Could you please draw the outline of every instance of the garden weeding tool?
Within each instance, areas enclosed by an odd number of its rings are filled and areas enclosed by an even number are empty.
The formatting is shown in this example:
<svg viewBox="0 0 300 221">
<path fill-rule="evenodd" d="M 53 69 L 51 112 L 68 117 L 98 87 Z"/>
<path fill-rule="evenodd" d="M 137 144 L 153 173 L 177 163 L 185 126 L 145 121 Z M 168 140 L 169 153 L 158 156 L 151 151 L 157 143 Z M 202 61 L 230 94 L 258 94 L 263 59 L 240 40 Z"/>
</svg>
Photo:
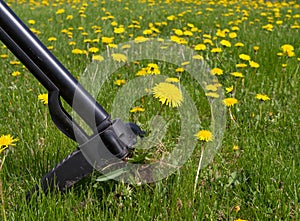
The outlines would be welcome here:
<svg viewBox="0 0 300 221">
<path fill-rule="evenodd" d="M 95 168 L 98 169 L 109 165 L 115 159 L 125 160 L 129 155 L 129 150 L 136 142 L 138 135 L 143 135 L 144 132 L 136 125 L 132 123 L 124 124 L 120 119 L 112 120 L 109 115 L 81 85 L 77 81 L 61 63 L 57 59 L 3 1 L 4 0 L 0 0 L 0 39 L 7 47 L 28 69 L 48 91 L 48 101 L 49 111 L 52 119 L 56 125 L 64 134 L 78 143 L 78 148 L 61 162 L 42 178 L 41 183 L 34 189 L 38 190 L 38 186 L 46 193 L 58 187 L 59 191 L 63 191 L 91 173 Z M 63 107 L 61 103 L 61 98 L 65 100 L 85 122 L 93 131 L 93 135 L 88 135 L 72 118 Z M 72 105 L 76 93 L 76 105 Z"/>
</svg>

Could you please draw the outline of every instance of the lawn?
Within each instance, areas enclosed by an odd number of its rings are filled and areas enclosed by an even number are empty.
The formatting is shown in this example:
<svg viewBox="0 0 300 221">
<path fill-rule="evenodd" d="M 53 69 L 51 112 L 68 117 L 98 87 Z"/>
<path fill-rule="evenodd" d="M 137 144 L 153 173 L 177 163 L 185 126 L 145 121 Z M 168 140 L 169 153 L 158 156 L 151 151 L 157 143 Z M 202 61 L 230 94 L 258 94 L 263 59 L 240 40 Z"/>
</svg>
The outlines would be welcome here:
<svg viewBox="0 0 300 221">
<path fill-rule="evenodd" d="M 129 162 L 133 167 L 155 165 L 158 169 L 151 182 L 140 177 L 137 173 L 127 179 L 123 175 L 107 178 L 97 171 L 65 192 L 35 195 L 26 203 L 26 193 L 40 181 L 41 177 L 77 148 L 77 144 L 59 131 L 51 119 L 47 103 L 47 91 L 4 45 L 0 42 L 0 174 L 1 220 L 300 220 L 300 99 L 298 91 L 300 87 L 300 4 L 295 1 L 232 0 L 174 1 L 131 1 L 127 0 L 109 1 L 46 0 L 42 1 L 6 1 L 14 11 L 70 72 L 97 100 L 112 117 L 136 123 L 146 132 L 146 137 L 139 140 Z M 91 131 L 63 100 L 64 107 L 85 130 Z"/>
</svg>

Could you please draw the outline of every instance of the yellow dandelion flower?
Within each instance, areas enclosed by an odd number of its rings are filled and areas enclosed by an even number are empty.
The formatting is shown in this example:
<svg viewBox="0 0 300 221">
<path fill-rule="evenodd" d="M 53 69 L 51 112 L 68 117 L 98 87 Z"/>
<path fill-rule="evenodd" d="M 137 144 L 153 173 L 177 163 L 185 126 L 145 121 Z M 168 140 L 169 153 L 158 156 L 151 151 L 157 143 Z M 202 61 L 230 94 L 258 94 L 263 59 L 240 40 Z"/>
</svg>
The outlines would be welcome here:
<svg viewBox="0 0 300 221">
<path fill-rule="evenodd" d="M 186 62 L 182 62 L 181 65 L 182 66 L 186 66 L 190 64 L 190 61 L 184 61 Z"/>
<path fill-rule="evenodd" d="M 66 20 L 72 20 L 73 19 L 73 15 L 68 15 L 66 18 Z"/>
<path fill-rule="evenodd" d="M 203 34 L 203 38 L 211 39 L 211 35 L 207 34 Z"/>
<path fill-rule="evenodd" d="M 132 113 L 140 112 L 144 112 L 145 110 L 145 109 L 137 106 L 133 108 L 129 111 Z"/>
<path fill-rule="evenodd" d="M 65 13 L 65 10 L 63 9 L 58 9 L 56 12 L 56 14 L 61 14 Z"/>
<path fill-rule="evenodd" d="M 121 85 L 126 83 L 127 82 L 123 79 L 119 79 L 115 81 L 114 84 L 118 86 L 122 86 Z"/>
<path fill-rule="evenodd" d="M 238 145 L 234 145 L 232 149 L 235 151 L 239 150 L 239 149 Z M 237 212 L 240 210 L 239 206 L 237 206 L 233 209 Z"/>
<path fill-rule="evenodd" d="M 147 69 L 149 68 L 143 68 L 137 72 L 136 75 L 137 76 L 143 76 L 147 75 Z"/>
<path fill-rule="evenodd" d="M 223 98 L 223 103 L 228 107 L 234 106 L 234 105 L 238 103 L 238 100 L 235 98 L 225 98 L 224 100 Z"/>
<path fill-rule="evenodd" d="M 160 30 L 154 27 L 151 27 L 151 29 L 153 32 L 153 34 L 157 33 L 160 33 Z M 154 33 L 154 32 L 155 32 L 156 33 Z"/>
<path fill-rule="evenodd" d="M 154 32 L 150 29 L 147 29 L 143 31 L 143 34 L 146 35 L 150 35 Z"/>
<path fill-rule="evenodd" d="M 7 148 L 10 146 L 14 146 L 16 145 L 15 142 L 16 142 L 20 139 L 16 138 L 13 138 L 10 134 L 6 135 L 1 135 L 0 138 L 0 154 Z"/>
<path fill-rule="evenodd" d="M 213 79 L 213 82 L 215 82 L 214 85 L 216 87 L 222 87 L 222 84 L 218 83 L 218 80 L 217 79 Z"/>
<path fill-rule="evenodd" d="M 231 93 L 233 91 L 234 87 L 232 86 L 228 87 L 225 88 L 226 92 L 227 93 Z"/>
<path fill-rule="evenodd" d="M 121 62 L 126 62 L 127 60 L 127 56 L 123 54 L 115 53 L 116 54 L 112 54 L 112 57 L 114 61 Z"/>
<path fill-rule="evenodd" d="M 237 37 L 237 33 L 233 32 L 230 32 L 229 34 L 229 38 L 231 38 L 232 39 Z"/>
<path fill-rule="evenodd" d="M 241 29 L 237 26 L 233 26 L 231 29 L 231 30 L 236 31 L 240 30 Z"/>
<path fill-rule="evenodd" d="M 10 64 L 13 65 L 19 65 L 20 63 L 20 61 L 10 61 Z"/>
<path fill-rule="evenodd" d="M 262 28 L 268 31 L 273 31 L 274 26 L 272 24 L 268 24 L 263 26 L 262 27 Z"/>
<path fill-rule="evenodd" d="M 193 36 L 193 32 L 188 30 L 187 30 L 182 33 L 186 36 L 190 36 L 188 37 Z"/>
<path fill-rule="evenodd" d="M 14 73 L 13 71 L 11 75 L 16 77 L 17 76 L 21 75 L 22 74 L 18 71 L 14 71 Z"/>
<path fill-rule="evenodd" d="M 295 52 L 293 51 L 288 51 L 287 54 L 288 57 L 294 57 L 295 56 Z"/>
<path fill-rule="evenodd" d="M 187 44 L 188 42 L 186 39 L 182 38 L 178 38 L 178 42 L 176 43 L 181 44 Z"/>
<path fill-rule="evenodd" d="M 210 73 L 213 75 L 222 75 L 223 74 L 223 70 L 219 68 L 215 68 L 211 69 Z"/>
<path fill-rule="evenodd" d="M 171 41 L 177 42 L 176 43 L 180 44 L 181 38 L 177 37 L 179 36 L 173 35 L 170 37 Z"/>
<path fill-rule="evenodd" d="M 118 45 L 117 44 L 113 44 L 112 43 L 108 44 L 108 47 L 111 48 L 118 48 Z"/>
<path fill-rule="evenodd" d="M 266 95 L 264 94 L 256 94 L 256 99 L 263 101 L 266 101 L 271 99 Z"/>
<path fill-rule="evenodd" d="M 119 28 L 114 28 L 114 33 L 119 34 L 126 32 L 124 31 L 126 30 L 122 27 L 117 27 Z"/>
<path fill-rule="evenodd" d="M 219 94 L 214 92 L 208 92 L 204 94 L 208 97 L 216 98 L 219 98 Z"/>
<path fill-rule="evenodd" d="M 167 78 L 166 77 L 165 82 L 172 83 L 178 83 L 179 81 L 179 79 L 174 77 L 175 78 Z"/>
<path fill-rule="evenodd" d="M 290 51 L 294 51 L 294 47 L 292 45 L 288 44 L 285 44 L 281 46 L 281 48 L 283 52 L 284 53 L 288 53 Z"/>
<path fill-rule="evenodd" d="M 191 27 L 191 32 L 201 32 L 203 31 L 197 28 L 198 27 L 193 27 L 192 29 Z"/>
<path fill-rule="evenodd" d="M 239 68 L 244 68 L 248 66 L 248 65 L 244 63 L 243 63 L 236 64 L 236 67 Z"/>
<path fill-rule="evenodd" d="M 194 135 L 201 141 L 205 141 L 206 142 L 211 141 L 213 140 L 213 136 L 211 132 L 207 130 L 200 130 L 199 132 Z"/>
<path fill-rule="evenodd" d="M 136 20 L 133 20 L 132 23 L 135 24 L 140 24 L 140 22 Z"/>
<path fill-rule="evenodd" d="M 101 39 L 103 44 L 104 43 L 109 44 L 113 42 L 114 38 L 115 37 L 102 37 Z"/>
<path fill-rule="evenodd" d="M 102 61 L 105 59 L 100 55 L 93 55 L 92 58 L 92 60 L 98 61 Z"/>
<path fill-rule="evenodd" d="M 117 26 L 118 24 L 116 21 L 112 21 L 111 24 L 113 27 Z"/>
<path fill-rule="evenodd" d="M 143 36 L 139 36 L 135 38 L 134 41 L 134 42 L 139 43 L 145 42 L 149 40 L 150 39 Z"/>
<path fill-rule="evenodd" d="M 93 41 L 90 39 L 84 39 L 84 43 L 91 43 Z"/>
<path fill-rule="evenodd" d="M 70 40 L 69 45 L 73 46 L 71 45 L 76 45 L 76 42 L 75 41 L 71 41 Z"/>
<path fill-rule="evenodd" d="M 177 18 L 175 17 L 177 16 L 171 15 L 167 17 L 167 20 L 172 21 Z"/>
<path fill-rule="evenodd" d="M 96 53 L 100 50 L 96 47 L 92 47 L 87 50 L 92 53 Z"/>
<path fill-rule="evenodd" d="M 172 35 L 171 37 L 170 35 L 170 40 L 177 43 L 180 43 L 180 38 L 178 36 Z"/>
<path fill-rule="evenodd" d="M 204 60 L 204 57 L 200 55 L 194 55 L 192 58 L 196 60 Z"/>
<path fill-rule="evenodd" d="M 238 42 L 233 46 L 238 47 L 243 47 L 245 45 L 241 42 Z"/>
<path fill-rule="evenodd" d="M 231 43 L 229 41 L 225 40 L 221 40 L 220 44 L 226 47 L 231 47 Z"/>
<path fill-rule="evenodd" d="M 211 39 L 204 39 L 203 42 L 205 44 L 210 44 L 212 47 L 214 45 Z M 216 50 L 217 50 L 217 49 L 216 48 Z"/>
<path fill-rule="evenodd" d="M 131 48 L 131 45 L 129 44 L 124 44 L 126 45 L 122 45 L 121 48 L 123 49 L 127 49 Z"/>
<path fill-rule="evenodd" d="M 174 32 L 176 35 L 181 36 L 183 35 L 183 31 L 179 29 L 175 29 Z"/>
<path fill-rule="evenodd" d="M 290 26 L 291 29 L 300 29 L 300 25 L 295 21 L 293 25 Z M 299 17 L 298 16 L 298 18 L 299 18 Z"/>
<path fill-rule="evenodd" d="M 238 78 L 243 78 L 244 77 L 242 73 L 240 72 L 232 72 L 231 75 Z"/>
<path fill-rule="evenodd" d="M 257 68 L 261 67 L 260 66 L 257 62 L 251 61 L 249 61 L 249 63 L 250 67 Z"/>
<path fill-rule="evenodd" d="M 50 37 L 49 36 L 48 41 L 52 42 L 53 41 L 57 41 L 57 38 L 55 37 Z"/>
<path fill-rule="evenodd" d="M 213 53 L 219 53 L 223 51 L 222 48 L 212 48 L 211 51 Z"/>
<path fill-rule="evenodd" d="M 216 85 L 208 84 L 210 85 L 206 85 L 205 89 L 209 91 L 217 91 L 218 89 Z"/>
<path fill-rule="evenodd" d="M 253 46 L 253 49 L 256 53 L 259 49 L 259 46 Z"/>
<path fill-rule="evenodd" d="M 174 70 L 178 73 L 180 73 L 184 72 L 184 68 L 180 67 L 179 67 Z"/>
<path fill-rule="evenodd" d="M 67 29 L 63 29 L 62 28 L 61 33 L 68 33 L 68 30 Z"/>
<path fill-rule="evenodd" d="M 72 50 L 72 53 L 75 54 L 82 54 L 85 52 L 83 50 L 76 48 Z"/>
<path fill-rule="evenodd" d="M 226 37 L 226 32 L 223 30 L 218 29 L 216 33 L 216 36 L 220 37 L 224 37 L 222 38 Z"/>
<path fill-rule="evenodd" d="M 240 54 L 239 57 L 239 58 L 243 60 L 248 61 L 251 59 L 249 55 L 244 54 Z"/>
<path fill-rule="evenodd" d="M 278 51 L 277 56 L 280 56 L 278 57 L 285 55 L 281 52 L 279 52 Z"/>
<path fill-rule="evenodd" d="M 206 50 L 206 45 L 204 44 L 199 44 L 195 45 L 194 49 L 197 50 L 202 51 Z"/>
<path fill-rule="evenodd" d="M 99 43 L 100 39 L 96 38 L 97 39 L 92 39 L 92 42 L 95 43 Z"/>
<path fill-rule="evenodd" d="M 28 19 L 28 23 L 31 25 L 33 25 L 37 22 L 36 21 L 31 19 L 29 21 Z"/>
<path fill-rule="evenodd" d="M 4 59 L 8 58 L 8 55 L 6 54 L 1 54 L 0 56 L 3 60 Z"/>
<path fill-rule="evenodd" d="M 160 74 L 159 66 L 157 64 L 153 63 L 149 63 L 147 66 L 147 74 L 153 74 L 155 75 Z"/>
<path fill-rule="evenodd" d="M 42 101 L 45 105 L 48 104 L 48 95 L 49 94 L 46 93 L 38 95 L 38 99 Z"/>
<path fill-rule="evenodd" d="M 194 28 L 194 24 L 190 23 L 188 23 L 187 26 L 191 28 Z"/>
<path fill-rule="evenodd" d="M 39 35 L 41 32 L 33 28 L 30 28 L 30 29 L 34 34 Z"/>
<path fill-rule="evenodd" d="M 157 97 L 161 103 L 171 107 L 178 107 L 182 104 L 183 100 L 183 97 L 181 92 L 178 87 L 177 87 L 173 84 L 163 82 L 158 84 L 152 88 L 153 95 L 156 99 Z"/>
<path fill-rule="evenodd" d="M 82 54 L 87 55 L 88 55 L 88 54 L 87 50 L 82 50 Z"/>
</svg>

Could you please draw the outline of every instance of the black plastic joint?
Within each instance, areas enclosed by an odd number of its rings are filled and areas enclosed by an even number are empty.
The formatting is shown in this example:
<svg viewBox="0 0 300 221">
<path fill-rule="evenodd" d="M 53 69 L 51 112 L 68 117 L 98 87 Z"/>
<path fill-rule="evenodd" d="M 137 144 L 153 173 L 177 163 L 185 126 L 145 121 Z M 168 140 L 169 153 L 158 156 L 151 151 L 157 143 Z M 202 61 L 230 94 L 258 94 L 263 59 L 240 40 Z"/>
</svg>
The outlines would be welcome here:
<svg viewBox="0 0 300 221">
<path fill-rule="evenodd" d="M 100 169 L 108 165 L 116 162 L 121 159 L 128 157 L 130 153 L 129 150 L 137 141 L 137 137 L 135 133 L 131 129 L 130 127 L 123 123 L 120 119 L 117 119 L 112 122 L 111 126 L 107 127 L 105 130 L 100 133 L 93 136 L 90 140 L 83 144 L 78 147 L 82 152 L 82 153 L 90 164 L 96 169 Z"/>
</svg>

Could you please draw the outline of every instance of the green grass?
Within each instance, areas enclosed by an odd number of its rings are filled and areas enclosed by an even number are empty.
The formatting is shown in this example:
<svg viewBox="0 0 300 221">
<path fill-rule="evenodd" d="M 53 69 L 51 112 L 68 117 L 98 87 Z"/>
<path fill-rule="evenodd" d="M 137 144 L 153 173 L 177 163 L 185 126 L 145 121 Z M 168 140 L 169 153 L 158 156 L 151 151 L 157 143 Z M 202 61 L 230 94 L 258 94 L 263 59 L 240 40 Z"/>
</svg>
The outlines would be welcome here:
<svg viewBox="0 0 300 221">
<path fill-rule="evenodd" d="M 3 202 L 0 220 L 74 220 L 234 220 L 239 218 L 247 220 L 300 220 L 300 136 L 299 87 L 300 53 L 299 28 L 289 28 L 299 19 L 300 9 L 298 4 L 272 4 L 259 3 L 257 8 L 252 1 L 235 1 L 225 6 L 202 1 L 198 6 L 194 1 L 150 4 L 139 1 L 88 1 L 87 7 L 82 3 L 68 3 L 63 0 L 61 4 L 37 5 L 26 3 L 12 4 L 13 9 L 27 25 L 29 19 L 35 20 L 37 24 L 29 25 L 39 31 L 38 37 L 48 46 L 53 46 L 52 52 L 67 68 L 76 77 L 80 76 L 91 61 L 92 54 L 82 55 L 72 54 L 72 49 L 77 48 L 85 50 L 92 46 L 97 47 L 105 54 L 106 46 L 101 41 L 101 37 L 115 37 L 113 43 L 118 44 L 131 40 L 138 36 L 143 36 L 143 32 L 151 23 L 161 31 L 155 36 L 170 40 L 174 28 L 185 30 L 190 23 L 203 31 L 186 38 L 189 48 L 203 42 L 203 34 L 210 34 L 215 45 L 199 53 L 206 59 L 211 68 L 218 67 L 224 70 L 224 74 L 217 78 L 224 88 L 233 85 L 235 89 L 234 97 L 240 102 L 231 108 L 235 122 L 227 115 L 227 122 L 222 144 L 212 162 L 201 170 L 194 196 L 194 184 L 201 151 L 201 143 L 199 142 L 190 158 L 180 169 L 170 176 L 156 183 L 141 185 L 131 185 L 111 180 L 104 182 L 97 182 L 98 173 L 94 174 L 63 194 L 57 193 L 36 196 L 27 204 L 24 195 L 38 182 L 41 177 L 76 148 L 76 143 L 64 136 L 55 126 L 51 120 L 47 106 L 43 105 L 37 98 L 39 94 L 47 92 L 29 72 L 21 64 L 13 65 L 9 62 L 17 59 L 1 44 L 0 55 L 6 54 L 9 58 L 0 58 L 0 126 L 0 134 L 10 134 L 20 140 L 1 155 L 1 161 L 5 160 L 0 175 L 3 194 Z M 145 129 L 149 129 L 148 121 L 159 112 L 170 124 L 161 146 L 153 146 L 147 156 L 152 161 L 171 151 L 177 142 L 181 123 L 176 109 L 161 107 L 160 103 L 151 96 L 145 96 L 143 100 L 139 99 L 133 104 L 143 106 L 146 111 L 138 114 L 128 114 L 131 120 L 138 123 Z M 172 77 L 179 75 L 175 72 L 176 66 L 159 61 L 144 60 L 137 64 L 129 63 L 112 74 L 110 80 L 105 82 L 97 98 L 100 103 L 110 114 L 113 100 L 120 88 L 113 83 L 117 79 L 124 79 L 128 82 L 136 77 L 136 73 L 150 62 L 158 63 L 162 74 Z M 209 129 L 211 115 L 208 102 L 201 87 L 185 72 L 181 77 L 181 84 L 185 87 L 197 106 L 202 129 Z M 233 44 L 230 48 L 223 48 L 223 52 L 218 55 L 210 52 L 211 48 L 220 46 L 221 37 L 216 37 L 217 28 L 230 30 L 234 26 L 238 27 L 237 38 L 224 37 Z M 235 65 L 242 62 L 238 55 L 243 53 L 250 55 L 253 60 L 260 64 L 259 69 L 250 68 L 238 69 Z M 284 44 L 293 45 L 295 56 L 291 57 L 276 55 Z M 118 35 L 113 32 L 112 21 L 124 26 L 126 32 Z M 271 99 L 262 103 L 254 97 L 259 93 L 267 94 Z M 235 71 L 241 71 L 245 77 L 243 81 L 235 79 L 230 73 Z M 261 27 L 271 22 L 274 26 L 273 32 L 265 30 Z M 140 28 L 127 28 L 134 20 L 139 21 Z M 60 30 L 69 29 L 74 34 L 72 39 Z M 100 43 L 83 43 L 87 39 L 100 39 Z M 94 33 L 93 25 L 101 26 L 101 33 Z M 83 27 L 88 34 L 85 38 L 77 27 Z M 55 14 L 59 8 L 65 8 L 65 14 Z M 14 71 L 20 71 L 22 75 L 15 77 L 10 75 Z M 238 48 L 233 45 L 241 41 L 245 47 Z M 178 18 L 172 21 L 166 18 L 172 14 Z M 58 41 L 48 42 L 48 37 L 56 37 Z M 79 10 L 84 10 L 85 18 L 79 16 Z M 73 20 L 65 20 L 68 14 L 73 15 Z M 276 18 L 275 9 L 280 9 L 280 15 Z M 76 41 L 76 46 L 70 46 L 69 41 Z M 107 20 L 101 18 L 110 15 L 115 16 Z M 256 55 L 253 46 L 260 46 Z M 238 213 L 233 209 L 237 206 L 241 207 Z M 233 151 L 233 145 L 238 145 L 239 149 Z M 167 23 L 159 26 L 156 22 Z M 288 64 L 285 69 L 281 64 Z M 275 24 L 279 20 L 283 24 Z M 225 93 L 226 97 L 233 96 Z"/>
</svg>

